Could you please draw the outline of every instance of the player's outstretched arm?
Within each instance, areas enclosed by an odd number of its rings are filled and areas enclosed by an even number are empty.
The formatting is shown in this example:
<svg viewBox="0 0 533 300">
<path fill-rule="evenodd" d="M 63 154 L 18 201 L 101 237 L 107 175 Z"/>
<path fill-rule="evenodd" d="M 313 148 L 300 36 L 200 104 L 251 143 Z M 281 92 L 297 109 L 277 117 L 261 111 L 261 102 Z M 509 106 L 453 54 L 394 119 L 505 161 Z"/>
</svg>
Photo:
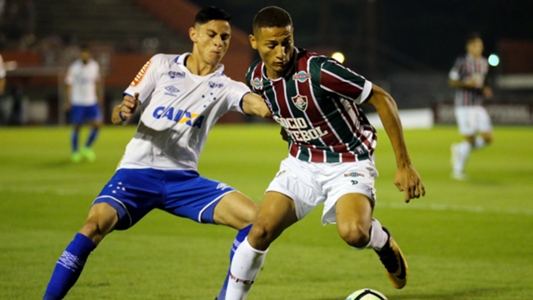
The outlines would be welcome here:
<svg viewBox="0 0 533 300">
<path fill-rule="evenodd" d="M 111 119 L 113 124 L 121 124 L 129 119 L 135 111 L 139 103 L 139 94 L 135 93 L 133 97 L 129 95 L 124 95 L 122 103 L 114 108 L 113 110 Z"/>
<path fill-rule="evenodd" d="M 264 118 L 271 117 L 271 113 L 263 98 L 255 93 L 250 92 L 244 95 L 243 100 L 243 110 L 246 114 L 251 115 L 259 116 Z"/>
<path fill-rule="evenodd" d="M 425 188 L 418 173 L 411 162 L 404 139 L 402 127 L 397 108 L 396 103 L 392 97 L 384 90 L 377 85 L 373 85 L 372 97 L 366 102 L 375 107 L 382 122 L 385 130 L 391 142 L 396 158 L 397 170 L 394 182 L 399 191 L 404 191 L 404 200 L 408 203 L 411 199 L 420 197 L 425 195 Z"/>
</svg>

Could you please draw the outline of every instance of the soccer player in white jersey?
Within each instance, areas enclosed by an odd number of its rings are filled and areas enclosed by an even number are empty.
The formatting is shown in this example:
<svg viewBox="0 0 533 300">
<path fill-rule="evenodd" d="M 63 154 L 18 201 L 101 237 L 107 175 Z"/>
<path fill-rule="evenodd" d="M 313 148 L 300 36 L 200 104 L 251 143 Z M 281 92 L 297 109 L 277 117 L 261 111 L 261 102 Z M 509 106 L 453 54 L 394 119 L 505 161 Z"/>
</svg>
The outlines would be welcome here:
<svg viewBox="0 0 533 300">
<path fill-rule="evenodd" d="M 253 33 L 250 37 L 251 46 L 258 51 L 261 59 L 250 66 L 246 79 L 253 91 L 261 94 L 271 109 L 273 117 L 287 132 L 289 144 L 289 156 L 281 162 L 279 171 L 267 189 L 261 204 L 258 215 L 247 238 L 239 246 L 234 256 L 230 271 L 230 277 L 225 300 L 245 299 L 260 269 L 269 246 L 285 229 L 303 218 L 317 206 L 324 204 L 322 224 L 336 223 L 339 235 L 348 245 L 358 249 L 371 248 L 377 253 L 387 271 L 388 276 L 394 288 L 403 288 L 407 281 L 407 264 L 398 245 L 388 230 L 372 217 L 376 199 L 373 181 L 378 174 L 374 162 L 374 150 L 376 146 L 376 132 L 358 105 L 368 104 L 376 108 L 391 142 L 396 158 L 397 170 L 394 182 L 398 189 L 403 192 L 406 203 L 425 194 L 424 187 L 416 170 L 412 165 L 403 137 L 402 128 L 395 101 L 387 92 L 331 58 L 308 52 L 294 46 L 293 27 L 290 15 L 280 7 L 271 6 L 260 10 L 253 20 Z"/>
<path fill-rule="evenodd" d="M 470 155 L 471 150 L 483 148 L 492 142 L 492 127 L 490 118 L 486 110 L 483 105 L 484 99 L 489 99 L 493 97 L 493 93 L 487 79 L 487 75 L 489 71 L 489 65 L 487 59 L 482 55 L 483 51 L 483 42 L 479 34 L 473 33 L 467 38 L 466 47 L 467 53 L 457 59 L 453 67 L 449 73 L 449 85 L 456 89 L 455 96 L 455 116 L 459 131 L 464 138 L 463 142 L 451 145 L 452 157 L 452 178 L 459 180 L 465 180 L 466 176 L 464 171 L 465 165 Z"/>
<path fill-rule="evenodd" d="M 239 230 L 232 247 L 237 246 L 245 237 L 257 212 L 257 205 L 250 199 L 226 184 L 199 176 L 197 169 L 198 158 L 206 141 L 208 132 L 222 115 L 230 110 L 269 118 L 270 111 L 261 97 L 251 92 L 245 84 L 234 81 L 224 75 L 224 66 L 219 63 L 228 49 L 231 35 L 230 16 L 220 8 L 206 7 L 196 15 L 194 26 L 188 31 L 193 44 L 192 52 L 179 55 L 156 54 L 144 65 L 124 94 L 123 102 L 112 111 L 112 122 L 118 124 L 129 119 L 140 101 L 143 110 L 137 130 L 128 145 L 116 172 L 93 202 L 86 221 L 59 259 L 49 282 L 44 299 L 62 299 L 77 280 L 89 255 L 107 234 L 114 230 L 124 230 L 130 228 L 153 209 L 158 208 L 180 217 L 184 217 L 200 223 L 225 225 Z M 99 297 L 94 295 L 87 295 L 91 300 Z"/>
<path fill-rule="evenodd" d="M 70 112 L 71 122 L 73 126 L 73 130 L 71 136 L 71 145 L 72 151 L 71 158 L 73 162 L 80 162 L 83 157 L 90 161 L 94 161 L 96 157 L 94 152 L 91 148 L 97 137 L 102 124 L 102 114 L 100 108 L 102 101 L 100 94 L 100 88 L 101 78 L 99 65 L 92 57 L 90 48 L 83 44 L 80 48 L 79 59 L 73 62 L 69 67 L 65 78 L 67 102 L 66 107 Z M 83 148 L 80 150 L 78 144 L 79 134 L 81 127 L 85 124 L 89 125 L 91 129 Z"/>
</svg>

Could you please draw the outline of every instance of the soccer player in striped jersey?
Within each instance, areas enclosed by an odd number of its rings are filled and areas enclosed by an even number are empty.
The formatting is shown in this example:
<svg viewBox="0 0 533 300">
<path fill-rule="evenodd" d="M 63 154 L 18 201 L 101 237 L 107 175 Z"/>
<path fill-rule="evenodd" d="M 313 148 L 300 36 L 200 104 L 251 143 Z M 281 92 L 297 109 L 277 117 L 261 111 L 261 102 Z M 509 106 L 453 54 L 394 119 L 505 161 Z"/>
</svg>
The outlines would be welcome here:
<svg viewBox="0 0 533 300">
<path fill-rule="evenodd" d="M 487 80 L 487 75 L 489 71 L 489 65 L 487 59 L 482 55 L 483 51 L 483 42 L 479 34 L 473 33 L 467 38 L 466 47 L 467 53 L 457 59 L 449 74 L 449 85 L 456 89 L 455 96 L 455 116 L 459 131 L 464 138 L 463 142 L 451 145 L 452 159 L 452 178 L 459 180 L 465 180 L 466 176 L 464 171 L 465 165 L 470 155 L 471 150 L 482 148 L 492 142 L 492 127 L 490 118 L 483 104 L 485 98 L 489 99 L 493 97 L 493 92 Z"/>
<path fill-rule="evenodd" d="M 123 102 L 113 110 L 112 121 L 117 125 L 129 119 L 139 104 L 143 109 L 137 131 L 127 146 L 124 156 L 113 176 L 93 202 L 87 220 L 58 260 L 48 285 L 44 300 L 63 299 L 80 275 L 88 257 L 107 234 L 114 230 L 125 230 L 131 227 L 153 209 L 160 209 L 179 217 L 184 217 L 200 223 L 225 225 L 239 230 L 232 247 L 236 248 L 247 234 L 258 209 L 256 204 L 250 199 L 226 184 L 200 176 L 197 170 L 198 159 L 210 130 L 221 116 L 231 110 L 252 115 L 267 117 L 271 115 L 267 106 L 260 96 L 251 92 L 245 84 L 234 81 L 224 75 L 224 66 L 219 63 L 228 49 L 231 35 L 230 16 L 220 8 L 206 7 L 196 14 L 194 26 L 189 31 L 193 46 L 192 52 L 179 55 L 157 54 L 147 62 L 124 93 Z M 101 298 L 93 295 L 85 297 L 90 299 Z"/>
<path fill-rule="evenodd" d="M 411 163 L 404 139 L 396 105 L 392 97 L 381 88 L 331 58 L 312 53 L 294 46 L 293 27 L 290 15 L 280 7 L 270 6 L 259 11 L 253 22 L 253 35 L 249 36 L 252 47 L 258 50 L 261 60 L 251 65 L 246 78 L 253 91 L 262 95 L 271 109 L 273 117 L 287 132 L 289 145 L 289 156 L 281 162 L 279 171 L 267 189 L 249 235 L 236 251 L 230 270 L 230 280 L 225 300 L 245 299 L 260 269 L 269 246 L 285 229 L 303 218 L 318 205 L 323 204 L 322 224 L 336 223 L 340 237 L 349 245 L 357 249 L 370 248 L 375 250 L 385 267 L 390 281 L 395 288 L 403 288 L 407 280 L 407 265 L 399 247 L 388 230 L 372 217 L 376 199 L 374 185 L 374 180 L 378 175 L 374 162 L 374 153 L 377 139 L 376 132 L 361 110 L 359 105 L 368 104 L 376 108 L 392 144 L 396 158 L 397 170 L 394 182 L 398 189 L 403 192 L 406 203 L 426 193 L 419 175 Z"/>
</svg>

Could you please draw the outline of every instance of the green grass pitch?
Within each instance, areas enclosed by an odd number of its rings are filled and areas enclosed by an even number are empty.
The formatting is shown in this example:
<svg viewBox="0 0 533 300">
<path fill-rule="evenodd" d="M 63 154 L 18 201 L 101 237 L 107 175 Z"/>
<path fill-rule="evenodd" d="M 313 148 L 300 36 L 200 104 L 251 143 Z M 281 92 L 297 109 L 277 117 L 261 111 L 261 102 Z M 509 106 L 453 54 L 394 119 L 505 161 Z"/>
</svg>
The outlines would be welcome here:
<svg viewBox="0 0 533 300">
<path fill-rule="evenodd" d="M 380 175 L 376 183 L 378 198 L 375 216 L 391 230 L 406 256 L 410 269 L 409 282 L 403 290 L 392 289 L 377 256 L 370 250 L 356 251 L 345 245 L 338 236 L 334 225 L 321 226 L 319 208 L 283 234 L 273 245 L 248 299 L 275 300 L 342 300 L 354 290 L 367 287 L 381 291 L 391 299 L 533 299 L 533 138 L 533 129 L 524 127 L 496 127 L 493 146 L 473 153 L 467 167 L 469 180 L 461 182 L 450 180 L 449 145 L 460 140 L 455 127 L 437 127 L 430 130 L 406 130 L 405 135 L 413 163 L 421 175 L 427 191 L 426 197 L 404 204 L 402 195 L 393 184 L 395 162 L 387 135 L 381 130 L 376 156 Z M 40 299 L 57 259 L 84 221 L 90 204 L 113 173 L 127 143 L 135 131 L 133 126 L 104 128 L 94 148 L 98 159 L 93 163 L 69 163 L 69 127 L 0 128 L 0 299 Z M 236 231 L 222 226 L 202 225 L 158 211 L 154 211 L 130 230 L 111 233 L 91 255 L 77 284 L 66 299 L 214 299 L 226 273 L 229 249 Z M 277 125 L 217 125 L 212 132 L 200 160 L 200 174 L 230 184 L 259 202 L 264 190 L 278 169 L 279 163 L 286 155 L 286 147 L 279 137 Z"/>
</svg>

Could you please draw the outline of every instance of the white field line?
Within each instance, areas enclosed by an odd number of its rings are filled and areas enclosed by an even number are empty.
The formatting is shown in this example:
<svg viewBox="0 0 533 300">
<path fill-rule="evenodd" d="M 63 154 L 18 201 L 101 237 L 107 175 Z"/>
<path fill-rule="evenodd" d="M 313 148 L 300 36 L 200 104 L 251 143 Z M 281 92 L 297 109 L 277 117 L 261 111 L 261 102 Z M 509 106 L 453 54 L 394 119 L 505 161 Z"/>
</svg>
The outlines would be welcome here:
<svg viewBox="0 0 533 300">
<path fill-rule="evenodd" d="M 4 192 L 4 191 L 8 192 L 26 194 L 43 194 L 48 193 L 55 194 L 61 196 L 82 195 L 86 195 L 89 193 L 83 193 L 76 189 L 62 189 L 64 188 L 59 189 L 44 187 L 23 187 L 25 188 L 19 187 L 0 187 L 0 192 Z M 95 196 L 96 194 L 98 192 L 95 192 Z"/>
<path fill-rule="evenodd" d="M 445 205 L 443 204 L 429 204 L 412 203 L 408 204 L 402 203 L 380 203 L 378 200 L 377 208 L 391 209 L 412 210 L 443 211 L 460 212 L 464 212 L 482 214 L 499 214 L 524 215 L 533 216 L 533 210 L 529 209 L 505 208 L 500 207 L 494 208 L 490 208 L 478 206 Z M 0 187 L 0 192 L 4 191 L 25 194 L 40 194 L 49 193 L 61 196 L 91 195 L 96 197 L 99 191 L 88 193 L 83 193 L 76 189 L 58 189 L 43 187 L 28 187 L 24 188 L 18 187 Z"/>
<path fill-rule="evenodd" d="M 377 202 L 377 208 L 403 209 L 406 210 L 417 210 L 440 211 L 446 211 L 463 212 L 483 214 L 485 213 L 496 214 L 526 215 L 533 215 L 533 210 L 527 209 L 508 208 L 496 207 L 492 208 L 477 206 L 446 205 L 442 204 L 433 204 L 433 205 L 414 203 L 407 204 L 403 203 L 381 203 Z"/>
</svg>

